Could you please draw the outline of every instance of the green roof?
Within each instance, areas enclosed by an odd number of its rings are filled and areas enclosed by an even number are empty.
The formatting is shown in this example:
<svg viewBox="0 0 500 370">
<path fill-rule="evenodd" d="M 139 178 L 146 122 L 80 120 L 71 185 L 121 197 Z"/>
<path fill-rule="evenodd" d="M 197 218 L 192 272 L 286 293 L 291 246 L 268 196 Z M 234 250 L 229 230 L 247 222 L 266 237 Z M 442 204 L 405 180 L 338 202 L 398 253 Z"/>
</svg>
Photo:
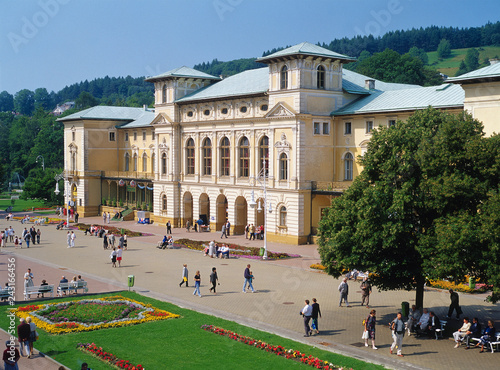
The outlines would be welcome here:
<svg viewBox="0 0 500 370">
<path fill-rule="evenodd" d="M 385 91 L 374 90 L 369 96 L 364 96 L 345 106 L 333 112 L 333 116 L 360 114 L 365 114 L 397 111 L 410 111 L 418 109 L 423 109 L 429 106 L 437 108 L 463 107 L 463 103 L 465 96 L 464 90 L 459 85 L 445 84 L 440 86 L 422 87 Z"/>
<path fill-rule="evenodd" d="M 62 122 L 78 120 L 101 120 L 120 121 L 131 127 L 147 126 L 154 118 L 154 110 L 141 108 L 107 106 L 106 106 L 96 106 L 58 119 L 56 120 Z"/>
<path fill-rule="evenodd" d="M 268 90 L 269 82 L 269 71 L 268 67 L 244 71 L 226 78 L 216 83 L 196 91 L 175 101 L 177 103 L 226 97 L 242 96 L 259 94 L 263 94 Z"/>
<path fill-rule="evenodd" d="M 170 78 L 196 78 L 216 80 L 220 80 L 220 78 L 185 66 L 181 66 L 183 67 L 176 68 L 159 75 L 151 77 L 146 78 L 145 81 L 153 82 L 158 80 Z"/>
<path fill-rule="evenodd" d="M 446 82 L 458 83 L 465 82 L 475 82 L 472 80 L 487 79 L 500 79 L 500 62 L 495 63 L 489 66 L 472 71 L 457 77 L 447 78 Z"/>
<path fill-rule="evenodd" d="M 278 58 L 297 55 L 306 55 L 311 56 L 324 57 L 334 59 L 339 59 L 349 61 L 353 61 L 357 59 L 352 57 L 351 57 L 334 52 L 320 46 L 306 42 L 298 44 L 263 57 L 257 59 L 256 62 L 263 62 Z"/>
</svg>

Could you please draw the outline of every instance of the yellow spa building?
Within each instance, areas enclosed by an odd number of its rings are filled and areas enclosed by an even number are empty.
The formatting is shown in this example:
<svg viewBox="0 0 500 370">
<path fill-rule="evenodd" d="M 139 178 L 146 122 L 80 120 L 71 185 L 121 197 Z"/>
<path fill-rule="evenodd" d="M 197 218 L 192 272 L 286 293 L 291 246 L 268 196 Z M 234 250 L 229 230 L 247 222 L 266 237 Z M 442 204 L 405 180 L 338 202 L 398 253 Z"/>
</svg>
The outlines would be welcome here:
<svg viewBox="0 0 500 370">
<path fill-rule="evenodd" d="M 263 225 L 267 216 L 267 240 L 296 244 L 314 242 L 317 227 L 323 211 L 335 196 L 340 196 L 362 169 L 355 160 L 365 152 L 373 128 L 393 125 L 398 120 L 405 120 L 416 110 L 430 106 L 455 112 L 467 110 L 484 123 L 486 134 L 497 133 L 500 121 L 500 63 L 449 80 L 440 86 L 427 87 L 382 82 L 342 68 L 343 64 L 355 59 L 308 43 L 302 43 L 259 59 L 266 67 L 247 71 L 225 78 L 216 77 L 187 67 L 182 67 L 145 79 L 155 86 L 155 109 L 97 106 L 59 119 L 64 125 L 66 191 L 82 216 L 99 215 L 102 211 L 126 206 L 145 210 L 151 221 L 164 225 L 169 219 L 176 228 L 202 218 L 212 232 L 218 231 L 227 219 L 231 225 L 231 233 L 242 234 L 246 224 Z M 268 203 L 264 205 L 264 180 Z M 261 206 L 250 207 L 252 200 Z"/>
</svg>

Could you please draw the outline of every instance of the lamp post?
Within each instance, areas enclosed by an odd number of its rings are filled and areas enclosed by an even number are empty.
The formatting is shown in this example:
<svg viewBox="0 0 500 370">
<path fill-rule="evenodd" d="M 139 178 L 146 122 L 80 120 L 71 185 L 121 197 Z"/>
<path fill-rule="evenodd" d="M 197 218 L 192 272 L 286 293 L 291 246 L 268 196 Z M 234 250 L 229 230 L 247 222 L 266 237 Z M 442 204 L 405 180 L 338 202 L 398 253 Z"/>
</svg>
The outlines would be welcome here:
<svg viewBox="0 0 500 370">
<path fill-rule="evenodd" d="M 264 250 L 263 259 L 267 259 L 268 255 L 267 254 L 267 233 L 268 229 L 267 220 L 267 216 L 266 211 L 272 214 L 272 208 L 271 203 L 267 201 L 266 174 L 268 178 L 268 174 L 266 172 L 266 166 L 265 159 L 263 159 L 263 165 L 256 178 L 259 183 L 262 187 L 264 194 L 264 208 L 261 207 L 261 201 L 259 200 L 257 211 L 259 212 L 264 211 Z M 254 196 L 254 190 L 252 190 L 251 198 L 249 205 L 253 210 L 257 205 Z M 262 182 L 260 177 L 262 176 Z"/>
<path fill-rule="evenodd" d="M 41 158 L 42 162 L 42 169 L 44 172 L 44 157 L 42 155 L 38 155 L 36 159 L 36 163 L 38 163 L 38 159 Z"/>
<path fill-rule="evenodd" d="M 68 195 L 68 193 L 66 189 L 66 180 L 65 171 L 62 172 L 62 173 L 55 176 L 56 184 L 56 188 L 54 192 L 58 196 L 60 192 L 59 188 L 59 184 L 58 181 L 62 179 L 64 179 L 64 206 L 66 209 L 66 228 L 69 228 L 69 205 L 68 208 L 69 202 L 70 201 L 66 201 L 66 199 Z"/>
</svg>

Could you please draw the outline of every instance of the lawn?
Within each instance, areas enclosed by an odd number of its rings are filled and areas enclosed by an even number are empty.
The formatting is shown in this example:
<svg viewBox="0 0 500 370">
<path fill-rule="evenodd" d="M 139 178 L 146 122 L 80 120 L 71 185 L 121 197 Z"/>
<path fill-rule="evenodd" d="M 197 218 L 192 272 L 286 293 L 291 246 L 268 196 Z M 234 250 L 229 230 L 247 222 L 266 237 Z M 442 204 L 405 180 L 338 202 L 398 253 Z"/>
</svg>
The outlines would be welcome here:
<svg viewBox="0 0 500 370">
<path fill-rule="evenodd" d="M 428 64 L 435 68 L 439 71 L 451 77 L 455 76 L 455 74 L 459 67 L 461 61 L 464 60 L 468 49 L 464 48 L 462 49 L 452 49 L 451 56 L 445 59 L 441 60 L 438 59 L 437 52 L 428 52 L 427 54 L 429 59 Z M 500 47 L 496 46 L 486 46 L 484 47 L 476 48 L 479 52 L 479 63 L 481 64 L 486 57 L 491 58 L 500 56 Z"/>
<path fill-rule="evenodd" d="M 16 199 L 14 204 L 13 207 L 13 212 L 19 212 L 30 209 L 31 211 L 32 207 L 38 208 L 45 207 L 46 207 L 45 203 L 43 201 L 39 200 L 28 200 Z M 0 209 L 4 210 L 11 206 L 12 204 L 10 199 L 0 199 Z"/>
<path fill-rule="evenodd" d="M 149 303 L 155 307 L 182 316 L 179 318 L 150 322 L 137 325 L 58 335 L 51 335 L 38 328 L 39 340 L 35 343 L 36 348 L 72 369 L 80 369 L 82 362 L 87 362 L 90 368 L 103 369 L 111 367 L 76 348 L 78 343 L 93 343 L 111 353 L 134 364 L 141 364 L 146 370 L 167 368 L 178 369 L 235 369 L 276 369 L 301 368 L 306 369 L 311 367 L 218 335 L 200 329 L 203 324 L 215 325 L 258 340 L 296 350 L 343 367 L 357 369 L 383 369 L 383 367 L 325 351 L 268 333 L 256 330 L 216 317 L 181 308 L 171 304 L 142 296 L 132 292 L 123 291 L 120 295 L 145 303 Z M 7 306 L 3 306 L 1 310 L 0 325 L 5 331 L 8 327 Z M 63 298 L 52 301 L 61 302 L 71 298 Z M 102 294 L 90 298 L 107 296 Z M 38 301 L 45 304 L 51 301 Z"/>
</svg>

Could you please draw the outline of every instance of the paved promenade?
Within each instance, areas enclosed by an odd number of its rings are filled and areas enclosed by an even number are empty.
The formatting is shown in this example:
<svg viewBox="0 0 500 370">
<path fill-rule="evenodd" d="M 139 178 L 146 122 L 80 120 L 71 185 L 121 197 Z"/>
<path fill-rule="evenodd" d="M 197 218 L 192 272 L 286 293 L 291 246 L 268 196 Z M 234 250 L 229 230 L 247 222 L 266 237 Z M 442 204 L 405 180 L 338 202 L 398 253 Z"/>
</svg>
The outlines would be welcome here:
<svg viewBox="0 0 500 370">
<path fill-rule="evenodd" d="M 300 254 L 302 258 L 279 261 L 265 261 L 242 258 L 218 259 L 205 258 L 201 252 L 184 249 L 176 250 L 159 250 L 155 246 L 165 232 L 164 226 L 141 225 L 131 222 L 111 222 L 116 226 L 151 233 L 156 236 L 129 238 L 129 248 L 123 255 L 122 268 L 112 268 L 109 258 L 110 251 L 102 248 L 102 239 L 77 231 L 76 248 L 67 249 L 65 231 L 55 230 L 55 226 L 42 226 L 42 244 L 17 250 L 10 242 L 0 256 L 0 275 L 6 280 L 8 257 L 15 256 L 17 273 L 17 299 L 22 299 L 22 278 L 28 267 L 32 269 L 35 285 L 45 279 L 51 284 L 57 284 L 63 274 L 68 278 L 80 274 L 87 280 L 92 293 L 126 289 L 127 275 L 135 275 L 135 290 L 139 293 L 195 310 L 224 318 L 322 348 L 396 369 L 475 369 L 479 363 L 483 368 L 496 368 L 500 360 L 500 353 L 481 353 L 477 350 L 454 349 L 454 342 L 448 339 L 434 340 L 405 337 L 403 344 L 404 359 L 388 353 L 392 338 L 387 325 L 395 316 L 403 301 L 414 302 L 414 292 L 397 291 L 381 292 L 374 290 L 370 298 L 371 307 L 377 310 L 377 326 L 376 343 L 379 350 L 364 347 L 361 340 L 362 328 L 361 322 L 368 314 L 369 309 L 360 306 L 361 296 L 358 282 L 350 282 L 349 301 L 353 308 L 338 308 L 339 293 L 337 289 L 339 281 L 323 273 L 308 269 L 311 264 L 320 261 L 315 245 L 293 246 L 268 242 L 268 250 Z M 499 319 L 500 306 L 484 303 L 484 296 L 460 294 L 460 300 L 465 316 L 479 316 L 482 323 L 489 319 Z M 299 315 L 305 299 L 317 298 L 321 306 L 320 335 L 304 339 L 302 319 Z M 449 303 L 449 293 L 430 289 L 425 294 L 425 306 L 435 311 L 440 318 L 445 317 Z M 184 229 L 173 229 L 173 239 L 185 238 L 220 241 L 220 233 L 189 233 Z M 254 286 L 258 291 L 254 294 L 242 294 L 243 270 L 249 262 L 255 277 Z M 212 267 L 217 267 L 220 283 L 217 295 L 210 294 L 208 278 Z M 195 271 L 200 269 L 202 279 L 201 298 L 193 295 L 192 281 Z M 248 241 L 242 236 L 230 236 L 227 242 L 262 247 L 263 241 Z M 188 263 L 190 288 L 180 287 L 182 263 Z M 11 225 L 19 235 L 24 227 L 19 221 L 7 222 L 0 214 L 0 227 L 4 229 Z M 457 320 L 450 320 L 447 336 L 461 325 Z M 80 222 L 102 224 L 102 217 L 80 219 Z M 25 363 L 38 361 L 22 358 L 20 368 L 28 368 Z M 39 369 L 58 368 L 49 363 L 35 367 Z"/>
</svg>

